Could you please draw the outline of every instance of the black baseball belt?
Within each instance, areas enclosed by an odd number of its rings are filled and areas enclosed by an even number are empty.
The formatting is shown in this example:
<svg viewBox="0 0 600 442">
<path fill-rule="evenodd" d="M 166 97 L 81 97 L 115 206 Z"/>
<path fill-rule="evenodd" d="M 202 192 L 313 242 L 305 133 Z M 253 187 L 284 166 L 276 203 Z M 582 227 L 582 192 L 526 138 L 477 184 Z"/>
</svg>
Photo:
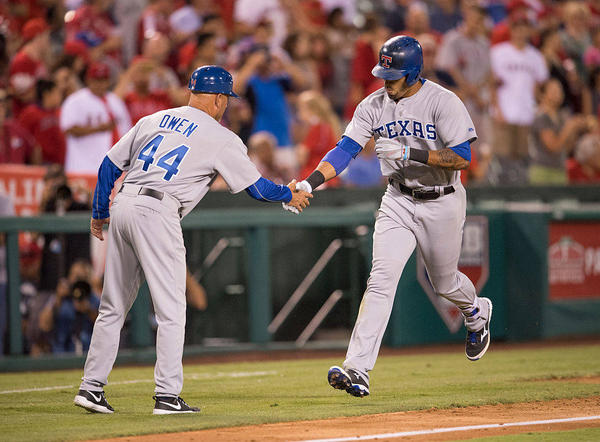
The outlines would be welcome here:
<svg viewBox="0 0 600 442">
<path fill-rule="evenodd" d="M 138 195 L 142 195 L 151 197 L 156 199 L 162 201 L 165 196 L 165 192 L 155 190 L 150 188 L 144 187 L 140 187 L 137 193 Z M 184 209 L 181 205 L 178 209 L 178 213 L 180 217 L 181 218 L 183 210 Z M 120 192 L 129 184 L 123 184 L 123 185 L 119 191 Z"/>
<path fill-rule="evenodd" d="M 397 181 L 390 178 L 389 183 L 404 194 L 412 196 L 414 199 L 423 200 L 434 200 L 442 196 L 450 194 L 455 192 L 455 188 L 452 186 L 437 187 L 439 186 L 428 188 L 417 188 L 413 189 Z"/>
<path fill-rule="evenodd" d="M 149 188 L 144 187 L 140 187 L 138 194 L 141 195 L 149 196 L 156 199 L 161 200 L 164 198 L 164 192 L 159 191 Z M 124 186 L 123 185 L 119 191 L 119 192 L 122 191 Z"/>
</svg>

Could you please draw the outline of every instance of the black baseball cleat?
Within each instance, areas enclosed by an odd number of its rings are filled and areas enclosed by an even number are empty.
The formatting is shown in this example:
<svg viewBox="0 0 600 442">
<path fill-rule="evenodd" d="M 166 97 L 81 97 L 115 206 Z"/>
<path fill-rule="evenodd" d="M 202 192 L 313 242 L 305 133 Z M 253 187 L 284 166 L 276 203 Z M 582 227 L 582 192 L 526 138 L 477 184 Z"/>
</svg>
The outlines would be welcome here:
<svg viewBox="0 0 600 442">
<path fill-rule="evenodd" d="M 191 413 L 198 413 L 201 411 L 200 408 L 194 407 L 190 407 L 181 397 L 165 396 L 153 396 L 156 402 L 154 407 L 153 414 L 158 415 L 172 414 Z"/>
<path fill-rule="evenodd" d="M 328 372 L 328 383 L 334 388 L 344 390 L 349 394 L 356 397 L 362 397 L 370 395 L 369 388 L 369 381 L 368 376 L 362 374 L 356 370 L 352 369 L 344 370 L 343 368 L 336 366 L 332 366 Z"/>
<path fill-rule="evenodd" d="M 74 399 L 74 404 L 91 412 L 109 414 L 114 413 L 114 410 L 107 401 L 105 395 L 104 391 L 94 391 L 82 390 L 80 389 Z"/>
<path fill-rule="evenodd" d="M 480 301 L 486 301 L 489 307 L 486 321 L 482 329 L 475 331 L 467 331 L 465 352 L 468 359 L 472 361 L 479 360 L 486 352 L 489 346 L 491 338 L 490 337 L 490 325 L 492 314 L 492 302 L 487 298 L 480 298 Z"/>
</svg>

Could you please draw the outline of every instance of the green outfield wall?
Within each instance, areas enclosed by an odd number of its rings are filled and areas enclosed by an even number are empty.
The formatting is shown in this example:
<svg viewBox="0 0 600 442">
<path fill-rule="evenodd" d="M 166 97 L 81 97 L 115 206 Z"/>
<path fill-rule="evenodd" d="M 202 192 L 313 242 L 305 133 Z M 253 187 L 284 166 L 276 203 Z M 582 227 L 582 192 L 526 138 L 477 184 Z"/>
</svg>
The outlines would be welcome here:
<svg viewBox="0 0 600 442">
<path fill-rule="evenodd" d="M 277 342 L 293 342 L 316 313 L 329 294 L 338 289 L 344 294 L 318 330 L 351 330 L 370 268 L 371 238 L 375 211 L 383 190 L 357 191 L 321 191 L 312 207 L 300 216 L 294 216 L 271 206 L 254 204 L 245 208 L 247 197 L 215 194 L 182 221 L 189 268 L 199 276 L 208 293 L 210 307 L 204 312 L 188 309 L 186 344 L 195 349 L 240 348 L 247 346 L 270 348 Z M 476 284 L 482 296 L 488 296 L 494 303 L 492 332 L 495 339 L 514 341 L 600 333 L 600 210 L 591 204 L 594 194 L 586 187 L 580 200 L 588 203 L 585 209 L 556 205 L 510 203 L 485 196 L 480 203 L 470 205 L 460 266 Z M 428 343 L 458 342 L 464 339 L 464 328 L 450 307 L 439 304 L 428 287 L 426 273 L 416 252 L 408 262 L 400 282 L 384 342 L 392 347 Z M 8 273 L 8 348 L 10 356 L 0 359 L 0 370 L 27 367 L 28 358 L 22 358 L 23 342 L 20 313 L 18 235 L 23 231 L 74 233 L 88 231 L 89 214 L 27 218 L 0 218 L 0 230 L 6 237 Z M 154 344 L 154 334 L 150 319 L 152 310 L 147 288 L 143 286 L 130 314 L 125 347 L 144 350 Z M 267 327 L 324 251 L 335 240 L 342 240 L 342 245 L 314 281 L 304 296 L 275 333 L 269 333 Z M 230 243 L 210 268 L 203 268 L 207 255 L 223 237 Z M 543 202 L 556 193 L 546 189 L 540 192 L 538 202 Z M 229 201 L 235 209 L 223 208 L 224 201 Z M 469 197 L 479 202 L 476 194 Z"/>
</svg>

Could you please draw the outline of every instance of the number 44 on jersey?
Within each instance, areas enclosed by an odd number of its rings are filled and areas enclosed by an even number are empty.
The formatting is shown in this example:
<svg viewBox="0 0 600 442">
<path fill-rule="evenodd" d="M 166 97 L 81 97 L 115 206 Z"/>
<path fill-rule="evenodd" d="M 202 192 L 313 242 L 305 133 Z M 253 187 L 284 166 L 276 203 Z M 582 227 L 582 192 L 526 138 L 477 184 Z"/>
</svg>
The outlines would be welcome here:
<svg viewBox="0 0 600 442">
<path fill-rule="evenodd" d="M 181 145 L 159 157 L 155 165 L 165 170 L 166 172 L 162 179 L 168 181 L 179 172 L 178 166 L 184 158 L 189 150 L 189 146 Z M 137 159 L 144 162 L 142 169 L 147 172 L 149 168 L 155 161 L 154 157 L 159 146 L 165 137 L 162 135 L 158 135 L 145 146 L 141 150 Z"/>
</svg>

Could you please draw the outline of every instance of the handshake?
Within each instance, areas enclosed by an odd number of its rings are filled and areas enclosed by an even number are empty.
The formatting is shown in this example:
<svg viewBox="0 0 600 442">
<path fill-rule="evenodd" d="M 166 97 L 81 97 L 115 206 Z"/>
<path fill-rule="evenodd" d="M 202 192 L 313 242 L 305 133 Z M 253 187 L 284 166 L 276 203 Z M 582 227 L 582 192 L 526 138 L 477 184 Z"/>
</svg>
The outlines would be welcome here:
<svg viewBox="0 0 600 442">
<path fill-rule="evenodd" d="M 305 181 L 302 181 L 298 184 L 294 178 L 288 185 L 288 186 L 292 192 L 292 200 L 287 203 L 282 203 L 284 209 L 291 212 L 295 214 L 299 214 L 303 209 L 310 205 L 309 198 L 313 197 L 312 193 L 312 189 L 309 183 Z"/>
</svg>

